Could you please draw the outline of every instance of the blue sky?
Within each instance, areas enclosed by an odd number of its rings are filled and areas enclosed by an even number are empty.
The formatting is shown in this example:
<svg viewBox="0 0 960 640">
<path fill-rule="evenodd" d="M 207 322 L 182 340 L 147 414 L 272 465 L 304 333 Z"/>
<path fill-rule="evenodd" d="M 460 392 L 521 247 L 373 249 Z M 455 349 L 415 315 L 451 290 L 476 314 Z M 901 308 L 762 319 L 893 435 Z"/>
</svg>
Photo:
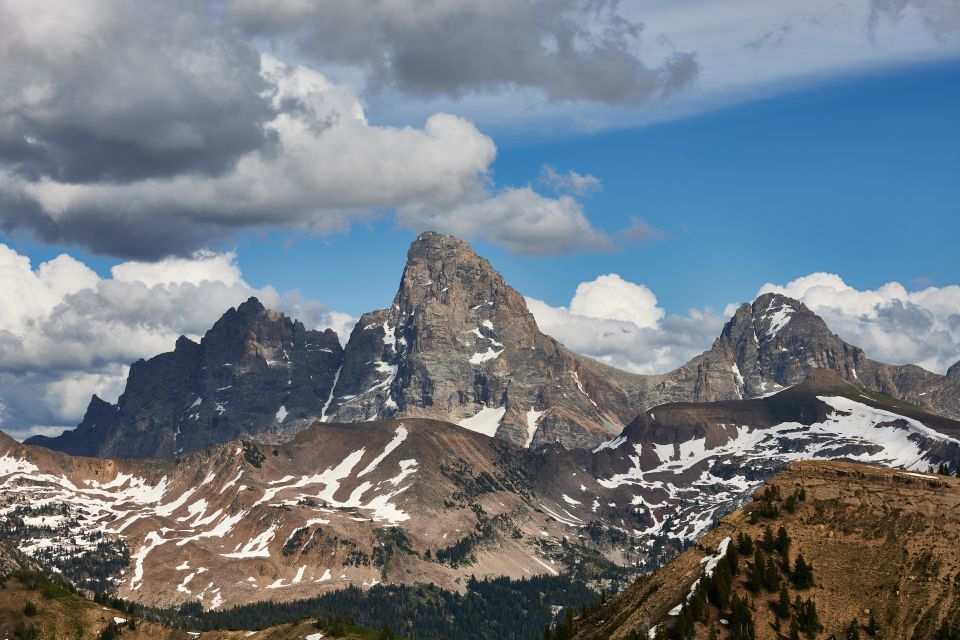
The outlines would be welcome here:
<svg viewBox="0 0 960 640">
<path fill-rule="evenodd" d="M 543 164 L 598 177 L 603 188 L 583 198 L 585 210 L 594 225 L 615 234 L 635 215 L 662 232 L 662 237 L 608 251 L 584 251 L 558 256 L 518 256 L 481 239 L 473 244 L 522 292 L 557 305 L 567 303 L 578 283 L 610 272 L 649 286 L 669 313 L 707 306 L 722 309 L 727 303 L 747 300 L 766 282 L 784 282 L 818 270 L 839 274 L 851 285 L 864 290 L 895 280 L 911 288 L 960 282 L 960 261 L 955 259 L 960 223 L 960 59 L 856 74 L 666 122 L 590 133 L 574 130 L 545 139 L 507 126 L 491 128 L 499 152 L 492 169 L 497 183 L 543 185 L 538 179 Z M 354 315 L 386 305 L 394 294 L 408 245 L 416 234 L 383 219 L 369 224 L 354 224 L 350 231 L 320 237 L 294 232 L 243 234 L 214 246 L 236 250 L 243 275 L 252 285 L 299 289 L 303 295 Z M 42 245 L 23 233 L 3 238 L 38 263 L 66 250 L 106 275 L 118 259 L 94 255 L 75 247 Z"/>
</svg>

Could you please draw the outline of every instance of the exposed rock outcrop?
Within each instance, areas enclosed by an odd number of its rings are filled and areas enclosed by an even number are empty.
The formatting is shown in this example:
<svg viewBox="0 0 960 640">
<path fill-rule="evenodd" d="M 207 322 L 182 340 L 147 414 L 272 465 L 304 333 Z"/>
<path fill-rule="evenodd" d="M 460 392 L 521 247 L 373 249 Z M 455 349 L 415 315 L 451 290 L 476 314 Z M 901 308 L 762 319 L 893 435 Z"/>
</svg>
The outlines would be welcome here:
<svg viewBox="0 0 960 640">
<path fill-rule="evenodd" d="M 254 297 L 223 315 L 198 344 L 184 337 L 178 338 L 174 351 L 132 364 L 126 387 L 115 406 L 94 396 L 79 427 L 56 438 L 34 437 L 28 442 L 75 454 L 111 457 L 170 457 L 249 435 L 276 434 L 297 431 L 315 416 L 329 397 L 343 351 L 334 331 L 307 331 L 301 323 L 266 308 Z"/>
</svg>

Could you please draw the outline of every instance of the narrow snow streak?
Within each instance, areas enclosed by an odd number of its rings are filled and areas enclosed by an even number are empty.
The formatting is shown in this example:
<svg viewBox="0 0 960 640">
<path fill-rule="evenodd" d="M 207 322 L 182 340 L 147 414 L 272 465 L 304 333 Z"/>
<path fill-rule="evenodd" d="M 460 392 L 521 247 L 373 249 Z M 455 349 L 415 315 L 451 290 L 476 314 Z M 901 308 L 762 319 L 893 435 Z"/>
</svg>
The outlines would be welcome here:
<svg viewBox="0 0 960 640">
<path fill-rule="evenodd" d="M 341 364 L 336 371 L 331 389 L 328 397 L 322 408 L 321 417 L 321 422 L 326 422 L 329 418 L 327 413 L 335 397 L 335 391 L 339 381 L 343 365 Z"/>
<path fill-rule="evenodd" d="M 374 470 L 377 466 L 382 461 L 405 440 L 408 434 L 407 430 L 402 423 L 396 429 L 394 438 L 387 444 L 383 451 L 360 472 L 357 476 L 359 478 Z"/>
</svg>

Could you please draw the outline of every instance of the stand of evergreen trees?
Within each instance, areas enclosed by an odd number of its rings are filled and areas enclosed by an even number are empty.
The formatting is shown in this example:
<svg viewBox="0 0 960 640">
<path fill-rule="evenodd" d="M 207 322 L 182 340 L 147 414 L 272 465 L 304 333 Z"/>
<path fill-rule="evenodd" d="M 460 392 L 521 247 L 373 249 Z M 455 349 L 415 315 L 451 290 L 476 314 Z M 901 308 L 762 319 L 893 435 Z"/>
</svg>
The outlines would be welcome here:
<svg viewBox="0 0 960 640">
<path fill-rule="evenodd" d="M 791 569 L 789 557 L 792 540 L 784 527 L 779 527 L 775 535 L 770 525 L 764 528 L 763 538 L 756 542 L 743 531 L 728 545 L 726 553 L 710 574 L 703 572 L 688 598 L 682 602 L 677 615 L 658 625 L 655 635 L 656 640 L 690 640 L 697 637 L 697 625 L 707 626 L 711 638 L 720 638 L 720 629 L 714 626 L 713 610 L 717 618 L 726 620 L 724 637 L 730 640 L 755 640 L 756 628 L 753 613 L 757 601 L 769 594 L 776 597 L 773 601 L 767 600 L 775 614 L 775 628 L 779 635 L 783 624 L 789 622 L 787 639 L 816 638 L 822 628 L 815 604 L 811 598 L 802 599 L 798 593 L 791 604 L 789 586 L 800 592 L 814 585 L 813 567 L 799 553 Z M 734 581 L 739 578 L 742 584 L 754 596 L 738 595 Z M 741 558 L 745 558 L 745 568 L 741 568 Z M 773 493 L 774 499 L 779 499 L 779 492 Z"/>
<path fill-rule="evenodd" d="M 204 611 L 199 603 L 189 603 L 174 609 L 145 608 L 112 598 L 104 598 L 110 605 L 169 626 L 199 630 L 253 630 L 313 618 L 327 624 L 338 619 L 371 629 L 388 629 L 400 636 L 410 638 L 461 638 L 465 640 L 495 638 L 506 640 L 529 640 L 541 637 L 545 628 L 554 625 L 552 607 L 562 607 L 569 610 L 591 610 L 599 595 L 583 582 L 567 576 L 536 576 L 528 579 L 514 580 L 503 578 L 478 580 L 471 577 L 463 594 L 446 590 L 433 585 L 378 585 L 368 590 L 352 587 L 308 599 L 290 602 L 263 601 L 222 610 Z M 559 631 L 564 627 L 562 619 L 556 626 Z"/>
</svg>

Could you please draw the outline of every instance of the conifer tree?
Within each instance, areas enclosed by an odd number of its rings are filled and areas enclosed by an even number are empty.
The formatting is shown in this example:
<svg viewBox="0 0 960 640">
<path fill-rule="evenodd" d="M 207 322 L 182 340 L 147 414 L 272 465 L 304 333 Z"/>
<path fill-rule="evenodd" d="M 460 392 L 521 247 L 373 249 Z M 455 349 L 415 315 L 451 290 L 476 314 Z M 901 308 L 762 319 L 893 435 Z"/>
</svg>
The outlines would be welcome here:
<svg viewBox="0 0 960 640">
<path fill-rule="evenodd" d="M 726 553 L 723 559 L 724 563 L 729 566 L 731 575 L 737 575 L 739 567 L 739 559 L 740 553 L 737 545 L 732 544 L 728 544 Z"/>
<path fill-rule="evenodd" d="M 789 595 L 786 584 L 781 584 L 776 611 L 778 618 L 786 619 L 790 618 L 790 604 Z"/>
<path fill-rule="evenodd" d="M 770 552 L 774 550 L 775 546 L 775 541 L 772 529 L 770 525 L 767 525 L 764 529 L 763 539 L 762 546 L 765 551 Z"/>
<path fill-rule="evenodd" d="M 764 572 L 764 586 L 768 591 L 773 592 L 778 591 L 781 585 L 781 580 L 780 573 L 772 557 L 768 556 Z"/>
<path fill-rule="evenodd" d="M 795 587 L 799 589 L 806 589 L 814 586 L 813 569 L 812 565 L 806 562 L 802 554 L 798 554 L 792 574 L 792 580 Z"/>
<path fill-rule="evenodd" d="M 815 603 L 810 599 L 803 601 L 797 596 L 795 602 L 795 620 L 800 631 L 805 634 L 808 638 L 814 638 L 822 629 L 816 609 Z"/>
<path fill-rule="evenodd" d="M 749 555 L 753 554 L 753 542 L 750 535 L 740 531 L 737 538 L 737 546 L 740 554 L 749 556 Z"/>
<path fill-rule="evenodd" d="M 747 588 L 753 593 L 758 593 L 764 585 L 765 579 L 766 559 L 760 548 L 757 548 L 754 556 L 754 561 L 750 564 L 748 577 L 746 583 Z"/>
<path fill-rule="evenodd" d="M 755 640 L 755 624 L 746 598 L 741 598 L 735 594 L 730 598 L 730 609 L 731 611 L 729 621 L 730 640 Z"/>
<path fill-rule="evenodd" d="M 783 526 L 780 526 L 777 532 L 776 543 L 776 548 L 786 561 L 788 558 L 789 550 L 791 543 L 791 539 Z"/>
</svg>

